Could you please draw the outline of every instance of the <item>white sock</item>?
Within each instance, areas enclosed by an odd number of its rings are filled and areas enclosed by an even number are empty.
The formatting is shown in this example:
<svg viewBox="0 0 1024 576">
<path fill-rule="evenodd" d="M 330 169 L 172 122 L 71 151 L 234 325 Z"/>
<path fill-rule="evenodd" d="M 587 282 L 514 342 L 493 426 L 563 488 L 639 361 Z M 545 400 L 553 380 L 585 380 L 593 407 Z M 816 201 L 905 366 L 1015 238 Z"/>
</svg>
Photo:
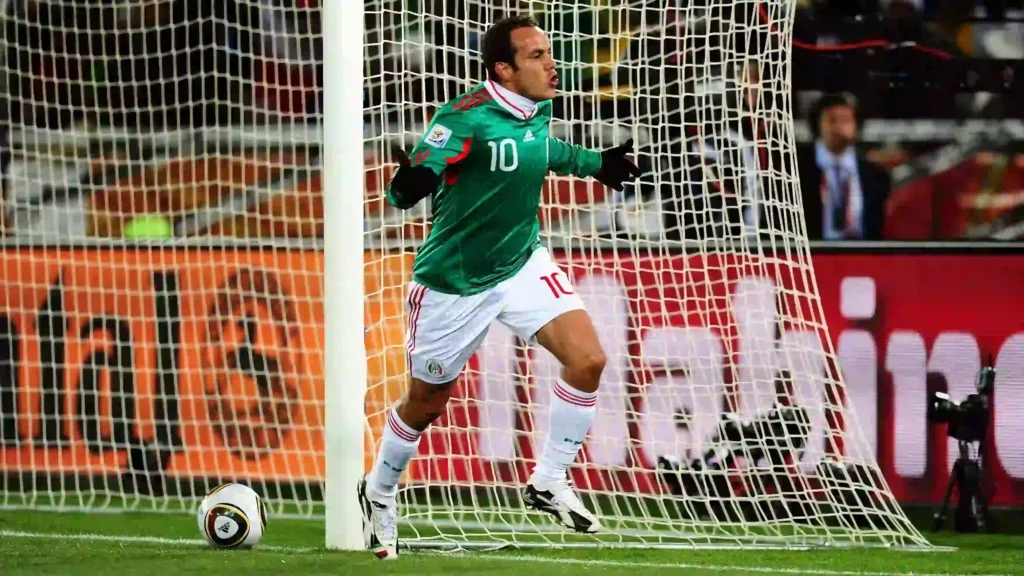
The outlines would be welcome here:
<svg viewBox="0 0 1024 576">
<path fill-rule="evenodd" d="M 421 436 L 421 432 L 412 429 L 399 418 L 397 410 L 393 408 L 388 414 L 385 428 L 379 451 L 367 480 L 369 496 L 374 501 L 386 504 L 393 504 L 397 495 L 399 481 L 402 474 L 417 451 Z"/>
<path fill-rule="evenodd" d="M 575 460 L 596 415 L 597 392 L 583 392 L 573 388 L 559 377 L 552 386 L 549 405 L 550 415 L 550 423 L 545 443 L 540 457 L 533 471 L 532 477 L 544 480 L 562 480 L 566 478 L 566 472 Z"/>
</svg>

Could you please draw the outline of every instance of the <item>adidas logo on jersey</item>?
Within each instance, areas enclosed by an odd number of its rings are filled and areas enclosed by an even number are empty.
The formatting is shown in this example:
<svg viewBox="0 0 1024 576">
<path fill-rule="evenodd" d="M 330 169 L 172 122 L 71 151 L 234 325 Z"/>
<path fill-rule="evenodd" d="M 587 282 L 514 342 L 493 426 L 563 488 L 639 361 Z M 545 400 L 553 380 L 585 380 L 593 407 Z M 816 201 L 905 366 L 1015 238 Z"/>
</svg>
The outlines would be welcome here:
<svg viewBox="0 0 1024 576">
<path fill-rule="evenodd" d="M 533 131 L 528 130 L 525 135 L 523 139 L 523 142 L 530 142 L 535 140 L 535 138 L 532 132 Z"/>
</svg>

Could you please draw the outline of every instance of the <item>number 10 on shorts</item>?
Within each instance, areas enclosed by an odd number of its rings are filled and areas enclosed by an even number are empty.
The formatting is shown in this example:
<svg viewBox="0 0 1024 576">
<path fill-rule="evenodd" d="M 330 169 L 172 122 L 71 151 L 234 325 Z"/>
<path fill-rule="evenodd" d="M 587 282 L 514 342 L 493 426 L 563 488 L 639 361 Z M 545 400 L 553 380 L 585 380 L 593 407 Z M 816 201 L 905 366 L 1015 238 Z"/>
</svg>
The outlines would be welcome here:
<svg viewBox="0 0 1024 576">
<path fill-rule="evenodd" d="M 556 272 L 551 274 L 541 277 L 551 291 L 555 298 L 559 298 L 563 295 L 571 295 L 575 293 L 565 288 L 559 278 L 559 273 Z"/>
</svg>

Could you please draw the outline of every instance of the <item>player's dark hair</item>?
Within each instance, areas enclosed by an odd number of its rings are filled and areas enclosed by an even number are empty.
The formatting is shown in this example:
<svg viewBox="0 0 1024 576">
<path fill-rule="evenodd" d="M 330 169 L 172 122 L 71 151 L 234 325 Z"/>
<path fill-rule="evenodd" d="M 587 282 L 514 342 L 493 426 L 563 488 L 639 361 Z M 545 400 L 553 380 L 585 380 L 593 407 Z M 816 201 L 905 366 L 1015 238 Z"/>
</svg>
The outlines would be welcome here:
<svg viewBox="0 0 1024 576">
<path fill-rule="evenodd" d="M 496 80 L 498 78 L 495 68 L 498 63 L 508 63 L 513 69 L 517 69 L 515 62 L 515 48 L 512 43 L 512 33 L 515 29 L 530 27 L 538 27 L 537 21 L 530 15 L 519 15 L 507 17 L 493 24 L 483 36 L 482 47 L 482 58 L 489 78 Z"/>
<path fill-rule="evenodd" d="M 848 106 L 853 110 L 855 122 L 859 129 L 860 121 L 857 99 L 853 94 L 846 92 L 830 93 L 824 95 L 816 101 L 809 111 L 808 120 L 813 137 L 816 139 L 820 137 L 820 123 L 822 116 L 827 109 L 836 106 Z"/>
</svg>

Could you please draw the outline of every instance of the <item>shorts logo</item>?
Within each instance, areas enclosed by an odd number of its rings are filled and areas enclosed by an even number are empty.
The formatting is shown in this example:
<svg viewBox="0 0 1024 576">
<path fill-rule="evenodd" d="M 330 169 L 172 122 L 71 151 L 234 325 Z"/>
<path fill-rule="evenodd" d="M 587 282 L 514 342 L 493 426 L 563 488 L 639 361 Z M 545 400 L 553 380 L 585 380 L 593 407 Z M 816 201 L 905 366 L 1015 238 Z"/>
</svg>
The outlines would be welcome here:
<svg viewBox="0 0 1024 576">
<path fill-rule="evenodd" d="M 452 135 L 452 131 L 443 125 L 435 124 L 428 135 L 425 139 L 425 143 L 436 148 L 443 148 L 446 144 Z"/>
<path fill-rule="evenodd" d="M 426 363 L 426 370 L 431 376 L 436 378 L 444 375 L 444 367 L 438 360 L 434 359 L 429 359 Z"/>
</svg>

